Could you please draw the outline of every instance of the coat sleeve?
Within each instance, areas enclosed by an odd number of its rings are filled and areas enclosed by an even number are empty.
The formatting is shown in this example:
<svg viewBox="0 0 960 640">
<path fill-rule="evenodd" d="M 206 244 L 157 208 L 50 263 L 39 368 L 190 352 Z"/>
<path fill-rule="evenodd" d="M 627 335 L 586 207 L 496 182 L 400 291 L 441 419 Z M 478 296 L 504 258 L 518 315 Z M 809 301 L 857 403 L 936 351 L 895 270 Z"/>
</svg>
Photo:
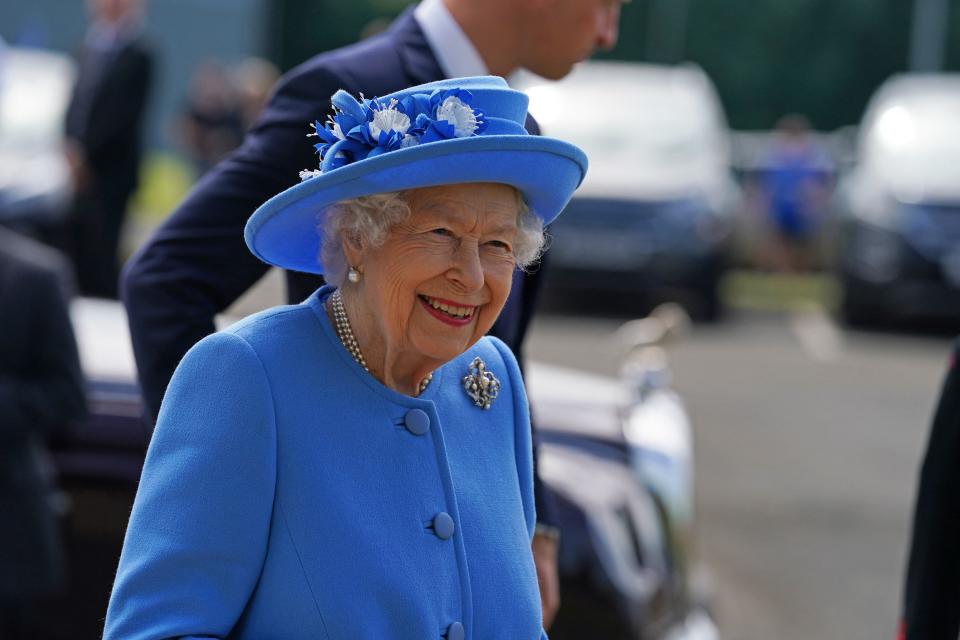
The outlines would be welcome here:
<svg viewBox="0 0 960 640">
<path fill-rule="evenodd" d="M 29 314 L 29 320 L 24 322 L 33 335 L 18 337 L 30 341 L 33 345 L 31 370 L 22 375 L 0 374 L 0 447 L 4 442 L 21 439 L 29 432 L 49 434 L 65 426 L 68 421 L 81 417 L 85 411 L 84 387 L 77 347 L 58 273 L 53 270 L 29 269 L 23 268 L 15 289 L 23 294 L 16 302 L 21 305 L 21 313 Z"/>
<path fill-rule="evenodd" d="M 960 421 L 960 340 L 954 343 L 951 366 L 944 382 L 933 421 L 919 477 L 905 587 L 904 627 L 906 640 L 924 638 L 956 638 L 960 629 L 960 550 L 957 545 L 960 532 Z"/>
<path fill-rule="evenodd" d="M 171 381 L 147 455 L 125 540 L 106 618 L 105 640 L 140 640 L 181 637 L 225 638 L 241 616 L 258 578 L 266 550 L 275 488 L 276 446 L 273 399 L 265 370 L 255 352 L 242 338 L 230 333 L 217 333 L 200 342 L 187 354 Z"/>
<path fill-rule="evenodd" d="M 532 544 L 537 518 L 534 496 L 534 470 L 529 407 L 521 372 L 515 357 L 509 348 L 501 340 L 491 337 L 491 341 L 500 353 L 508 372 L 509 386 L 513 401 L 515 434 L 515 451 L 517 471 L 523 505 L 525 521 L 529 538 Z M 540 640 L 548 640 L 547 632 L 541 628 Z"/>
<path fill-rule="evenodd" d="M 298 182 L 299 171 L 317 165 L 307 134 L 312 119 L 322 119 L 328 108 L 330 95 L 343 84 L 339 78 L 321 67 L 292 73 L 279 85 L 263 117 L 245 139 L 243 146 L 203 178 L 174 213 L 161 226 L 125 268 L 121 284 L 123 300 L 127 309 L 134 350 L 148 414 L 155 416 L 176 365 L 191 346 L 214 330 L 214 318 L 262 277 L 269 267 L 251 254 L 244 243 L 244 227 L 249 216 L 267 199 Z"/>
<path fill-rule="evenodd" d="M 536 511 L 534 499 L 533 458 L 529 406 L 521 373 L 515 357 L 505 343 L 491 336 L 490 340 L 498 350 L 508 372 L 509 381 L 507 385 L 512 396 L 514 415 L 515 447 L 516 465 L 528 535 L 532 541 L 536 520 Z"/>
</svg>

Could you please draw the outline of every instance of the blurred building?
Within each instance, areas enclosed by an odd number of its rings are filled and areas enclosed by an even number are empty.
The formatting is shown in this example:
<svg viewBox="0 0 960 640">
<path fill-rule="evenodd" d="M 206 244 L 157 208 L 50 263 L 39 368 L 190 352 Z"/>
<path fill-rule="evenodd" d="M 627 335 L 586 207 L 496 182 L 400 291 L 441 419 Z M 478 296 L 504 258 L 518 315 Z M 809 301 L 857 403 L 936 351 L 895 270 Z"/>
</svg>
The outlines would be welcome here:
<svg viewBox="0 0 960 640">
<path fill-rule="evenodd" d="M 169 147 L 172 142 L 167 134 L 168 127 L 182 107 L 184 93 L 196 66 L 202 59 L 217 58 L 233 64 L 250 56 L 262 56 L 268 53 L 271 18 L 271 3 L 266 0 L 146 0 L 146 32 L 154 46 L 158 60 L 154 89 L 146 127 L 147 147 Z M 85 3 L 80 1 L 68 2 L 61 0 L 35 0 L 29 3 L 0 2 L 0 36 L 10 44 L 45 48 L 72 53 L 76 44 L 82 40 L 86 28 Z"/>
</svg>

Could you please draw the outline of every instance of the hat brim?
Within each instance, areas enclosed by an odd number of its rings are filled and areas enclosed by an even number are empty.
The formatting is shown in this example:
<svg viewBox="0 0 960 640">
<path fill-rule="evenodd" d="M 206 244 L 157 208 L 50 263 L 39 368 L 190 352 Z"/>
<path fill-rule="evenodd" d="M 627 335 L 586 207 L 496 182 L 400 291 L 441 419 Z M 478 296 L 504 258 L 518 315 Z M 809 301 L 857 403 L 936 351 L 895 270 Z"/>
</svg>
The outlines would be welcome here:
<svg viewBox="0 0 960 640">
<path fill-rule="evenodd" d="M 339 201 L 362 196 L 439 185 L 494 182 L 514 186 L 522 193 L 532 211 L 548 224 L 563 210 L 586 173 L 588 159 L 579 148 L 563 141 L 539 136 L 495 135 L 453 139 L 410 147 L 363 160 L 306 180 L 271 198 L 254 212 L 245 227 L 245 240 L 252 253 L 267 263 L 291 270 L 321 274 L 320 253 L 323 220 L 327 207 Z"/>
</svg>

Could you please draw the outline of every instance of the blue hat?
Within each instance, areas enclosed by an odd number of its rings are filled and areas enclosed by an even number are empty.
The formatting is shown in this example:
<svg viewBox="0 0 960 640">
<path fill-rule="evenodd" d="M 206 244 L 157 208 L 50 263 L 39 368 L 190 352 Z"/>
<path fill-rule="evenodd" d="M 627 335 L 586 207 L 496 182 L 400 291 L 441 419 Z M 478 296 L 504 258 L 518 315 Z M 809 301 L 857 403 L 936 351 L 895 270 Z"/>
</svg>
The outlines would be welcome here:
<svg viewBox="0 0 960 640">
<path fill-rule="evenodd" d="M 331 99 L 335 113 L 324 126 L 315 121 L 313 135 L 321 140 L 315 147 L 320 157 L 320 170 L 301 172 L 302 182 L 278 194 L 257 209 L 246 224 L 245 240 L 252 253 L 267 263 L 297 271 L 323 273 L 319 261 L 323 214 L 328 206 L 339 201 L 360 196 L 448 184 L 487 182 L 503 183 L 517 187 L 534 213 L 549 224 L 564 208 L 586 173 L 588 159 L 578 147 L 560 140 L 530 135 L 524 128 L 528 103 L 527 95 L 509 88 L 502 78 L 491 76 L 444 80 L 413 87 L 379 98 L 357 100 L 341 89 Z"/>
</svg>

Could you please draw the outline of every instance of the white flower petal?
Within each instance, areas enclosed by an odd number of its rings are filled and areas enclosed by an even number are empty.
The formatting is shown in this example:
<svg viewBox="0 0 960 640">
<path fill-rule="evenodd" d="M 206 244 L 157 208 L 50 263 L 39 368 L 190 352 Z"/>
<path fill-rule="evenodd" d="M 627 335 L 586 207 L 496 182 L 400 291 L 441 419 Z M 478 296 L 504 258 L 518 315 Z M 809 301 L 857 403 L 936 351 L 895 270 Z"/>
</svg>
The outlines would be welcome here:
<svg viewBox="0 0 960 640">
<path fill-rule="evenodd" d="M 322 175 L 322 171 L 318 169 L 314 170 L 303 170 L 299 172 L 299 176 L 302 182 L 308 179 Z"/>
<path fill-rule="evenodd" d="M 405 114 L 396 109 L 390 107 L 374 111 L 373 119 L 369 124 L 369 130 L 371 135 L 374 139 L 378 139 L 381 132 L 387 132 L 394 131 L 405 135 L 411 124 L 410 118 Z"/>
<path fill-rule="evenodd" d="M 437 119 L 446 121 L 454 127 L 455 137 L 467 137 L 473 135 L 478 127 L 478 121 L 473 109 L 456 96 L 450 96 L 441 103 L 437 110 Z"/>
</svg>

